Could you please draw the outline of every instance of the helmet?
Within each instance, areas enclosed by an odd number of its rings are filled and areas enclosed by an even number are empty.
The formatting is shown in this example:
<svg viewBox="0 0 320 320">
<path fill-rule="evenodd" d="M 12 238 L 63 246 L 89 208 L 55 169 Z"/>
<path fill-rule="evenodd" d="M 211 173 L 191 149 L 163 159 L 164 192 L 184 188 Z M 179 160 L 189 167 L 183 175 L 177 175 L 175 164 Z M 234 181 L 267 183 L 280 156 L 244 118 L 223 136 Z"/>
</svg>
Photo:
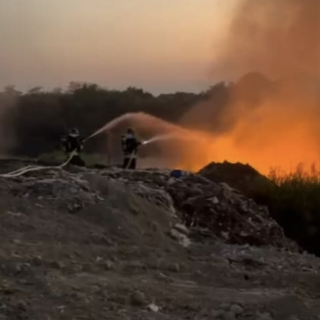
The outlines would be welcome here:
<svg viewBox="0 0 320 320">
<path fill-rule="evenodd" d="M 79 134 L 79 132 L 77 128 L 73 128 L 71 129 L 69 134 L 73 136 L 78 136 Z"/>
</svg>

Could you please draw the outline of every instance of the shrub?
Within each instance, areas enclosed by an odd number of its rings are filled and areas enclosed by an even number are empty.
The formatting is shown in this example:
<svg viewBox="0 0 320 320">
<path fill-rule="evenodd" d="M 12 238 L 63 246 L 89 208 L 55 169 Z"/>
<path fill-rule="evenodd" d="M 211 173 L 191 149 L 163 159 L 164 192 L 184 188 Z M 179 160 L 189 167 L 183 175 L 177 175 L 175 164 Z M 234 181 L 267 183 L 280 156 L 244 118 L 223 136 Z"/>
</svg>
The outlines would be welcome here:
<svg viewBox="0 0 320 320">
<path fill-rule="evenodd" d="M 275 184 L 262 184 L 258 186 L 257 192 L 264 195 L 263 204 L 267 205 L 272 215 L 282 226 L 287 236 L 295 240 L 304 248 L 309 251 L 320 255 L 320 249 L 319 243 L 320 239 L 320 172 L 315 165 L 311 166 L 310 170 L 306 170 L 300 163 L 293 172 L 284 172 L 278 169 L 272 169 L 269 174 L 269 178 Z"/>
</svg>

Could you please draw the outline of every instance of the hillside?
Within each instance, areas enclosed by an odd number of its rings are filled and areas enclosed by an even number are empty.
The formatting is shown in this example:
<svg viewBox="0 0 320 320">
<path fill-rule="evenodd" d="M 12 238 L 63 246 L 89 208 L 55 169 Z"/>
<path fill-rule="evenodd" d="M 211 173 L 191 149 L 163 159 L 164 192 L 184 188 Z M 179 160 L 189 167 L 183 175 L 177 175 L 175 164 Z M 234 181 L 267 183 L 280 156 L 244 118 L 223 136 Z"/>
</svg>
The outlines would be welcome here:
<svg viewBox="0 0 320 320">
<path fill-rule="evenodd" d="M 320 313 L 318 288 L 320 260 L 308 254 L 301 254 L 296 245 L 284 237 L 281 227 L 270 216 L 267 209 L 259 206 L 225 184 L 207 180 L 201 176 L 190 174 L 178 180 L 170 178 L 168 170 L 141 170 L 130 172 L 113 168 L 101 170 L 71 168 L 67 171 L 34 172 L 15 178 L 0 178 L 1 234 L 1 278 L 0 319 L 7 319 L 155 319 L 159 320 L 200 319 L 250 319 L 254 320 L 281 319 L 316 319 Z M 7 162 L 1 170 L 15 169 L 19 164 Z"/>
</svg>

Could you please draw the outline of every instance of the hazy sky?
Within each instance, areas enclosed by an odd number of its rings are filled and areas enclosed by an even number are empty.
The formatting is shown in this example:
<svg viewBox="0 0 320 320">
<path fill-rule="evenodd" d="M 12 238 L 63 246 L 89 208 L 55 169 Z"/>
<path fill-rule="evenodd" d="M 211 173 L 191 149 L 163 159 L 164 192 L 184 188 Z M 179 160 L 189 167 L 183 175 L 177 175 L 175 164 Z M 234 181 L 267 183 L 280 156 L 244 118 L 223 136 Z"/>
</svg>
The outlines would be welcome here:
<svg viewBox="0 0 320 320">
<path fill-rule="evenodd" d="M 25 89 L 38 85 L 47 87 L 64 86 L 71 81 L 82 81 L 95 82 L 110 88 L 124 88 L 131 85 L 141 87 L 156 93 L 180 90 L 197 90 L 205 88 L 209 81 L 210 64 L 214 56 L 215 47 L 223 35 L 234 0 L 0 0 L 0 86 L 15 84 L 18 88 Z"/>
</svg>

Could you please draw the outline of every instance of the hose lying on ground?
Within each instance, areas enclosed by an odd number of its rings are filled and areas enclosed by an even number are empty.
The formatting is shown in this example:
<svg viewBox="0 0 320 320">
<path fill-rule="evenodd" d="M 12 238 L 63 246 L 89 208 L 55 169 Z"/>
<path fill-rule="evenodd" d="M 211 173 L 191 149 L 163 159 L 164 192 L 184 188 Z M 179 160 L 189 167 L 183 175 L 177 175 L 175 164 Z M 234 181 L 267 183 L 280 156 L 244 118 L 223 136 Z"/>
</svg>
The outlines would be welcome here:
<svg viewBox="0 0 320 320">
<path fill-rule="evenodd" d="M 70 155 L 68 159 L 63 163 L 57 166 L 37 166 L 29 165 L 5 174 L 0 174 L 0 177 L 5 178 L 11 178 L 20 176 L 28 172 L 44 170 L 48 170 L 61 169 L 68 165 L 71 160 L 76 153 L 75 149 Z M 134 151 L 130 156 L 129 162 L 128 163 L 125 169 L 127 169 L 130 167 L 132 160 L 133 162 Z M 95 133 L 89 136 L 83 140 L 83 143 L 88 140 L 95 136 L 97 134 L 97 130 Z M 141 144 L 146 144 L 151 142 L 153 139 L 148 140 L 150 141 L 145 141 Z"/>
<path fill-rule="evenodd" d="M 58 169 L 62 169 L 64 167 L 69 164 L 69 163 L 76 153 L 75 149 L 70 155 L 68 159 L 63 163 L 59 165 L 55 166 L 34 166 L 30 165 L 5 174 L 0 174 L 0 177 L 4 178 L 8 178 L 17 177 L 22 175 L 28 172 L 44 170 Z"/>
</svg>

